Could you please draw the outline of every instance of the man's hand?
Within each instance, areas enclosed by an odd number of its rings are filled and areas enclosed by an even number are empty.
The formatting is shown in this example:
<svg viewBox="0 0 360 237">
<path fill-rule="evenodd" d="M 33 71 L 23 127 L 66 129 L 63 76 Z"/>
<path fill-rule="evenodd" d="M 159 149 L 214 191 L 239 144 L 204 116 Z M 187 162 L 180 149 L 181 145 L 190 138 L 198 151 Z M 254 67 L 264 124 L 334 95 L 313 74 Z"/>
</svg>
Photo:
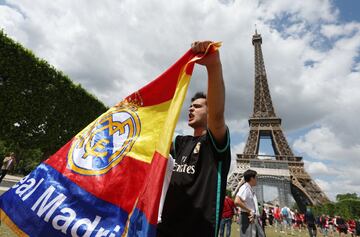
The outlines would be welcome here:
<svg viewBox="0 0 360 237">
<path fill-rule="evenodd" d="M 253 211 L 252 210 L 249 214 L 248 219 L 249 217 L 249 221 L 250 223 L 254 223 L 255 219 L 255 215 Z"/>
<path fill-rule="evenodd" d="M 221 66 L 220 56 L 219 55 L 219 51 L 217 50 L 214 52 L 209 52 L 205 57 L 200 60 L 197 61 L 198 64 L 206 66 L 206 67 Z M 191 46 L 192 51 L 196 54 L 202 54 L 206 52 L 206 50 L 212 42 L 213 41 L 206 41 L 198 42 L 200 41 L 195 41 Z"/>
</svg>

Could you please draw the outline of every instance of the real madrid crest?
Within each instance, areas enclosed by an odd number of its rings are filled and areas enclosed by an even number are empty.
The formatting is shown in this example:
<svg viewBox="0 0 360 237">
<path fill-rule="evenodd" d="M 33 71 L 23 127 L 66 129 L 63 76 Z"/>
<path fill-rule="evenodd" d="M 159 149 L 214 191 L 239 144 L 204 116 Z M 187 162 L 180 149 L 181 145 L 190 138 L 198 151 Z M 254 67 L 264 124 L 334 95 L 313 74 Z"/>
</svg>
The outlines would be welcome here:
<svg viewBox="0 0 360 237">
<path fill-rule="evenodd" d="M 193 154 L 194 152 L 194 154 L 198 154 L 200 150 L 201 144 L 201 142 L 198 142 L 195 147 L 194 150 Z"/>
<path fill-rule="evenodd" d="M 76 136 L 71 145 L 68 155 L 68 168 L 79 174 L 88 175 L 101 175 L 106 173 L 121 162 L 124 156 L 130 151 L 141 131 L 141 125 L 140 120 L 136 112 L 137 108 L 133 105 L 125 103 L 122 103 L 117 106 L 112 108 L 101 116 L 82 131 Z"/>
</svg>

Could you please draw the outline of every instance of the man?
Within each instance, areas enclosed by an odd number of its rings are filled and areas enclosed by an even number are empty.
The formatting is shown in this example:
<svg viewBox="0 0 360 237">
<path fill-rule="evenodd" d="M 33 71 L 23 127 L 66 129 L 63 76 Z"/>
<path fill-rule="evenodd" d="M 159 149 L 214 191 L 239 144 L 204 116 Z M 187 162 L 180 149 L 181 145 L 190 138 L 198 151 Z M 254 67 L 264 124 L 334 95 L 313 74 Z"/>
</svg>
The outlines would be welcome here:
<svg viewBox="0 0 360 237">
<path fill-rule="evenodd" d="M 285 232 L 289 231 L 287 230 L 290 229 L 291 229 L 292 223 L 291 214 L 291 210 L 286 206 L 284 206 L 281 210 L 281 219 L 282 217 Z"/>
<path fill-rule="evenodd" d="M 347 235 L 348 231 L 348 226 L 344 219 L 340 216 L 339 215 L 336 219 L 336 226 L 338 230 L 340 237 L 343 237 Z"/>
<path fill-rule="evenodd" d="M 311 207 L 307 207 L 306 213 L 305 214 L 304 221 L 307 225 L 308 230 L 309 232 L 309 236 L 312 237 L 316 237 L 317 233 L 316 225 L 315 221 L 316 222 L 315 218 L 310 208 Z"/>
<path fill-rule="evenodd" d="M 1 183 L 3 179 L 10 169 L 11 170 L 13 168 L 16 162 L 16 160 L 14 152 L 11 152 L 9 156 L 4 158 L 3 163 L 1 169 L 0 179 L 0 183 Z"/>
<path fill-rule="evenodd" d="M 241 208 L 241 217 L 240 224 L 241 222 L 240 235 L 242 237 L 264 237 L 265 235 L 260 224 L 258 220 L 259 216 L 259 212 L 257 198 L 253 189 L 254 186 L 256 186 L 257 182 L 256 178 L 257 172 L 253 170 L 246 170 L 243 175 L 245 182 L 240 188 L 236 196 L 235 200 L 235 204 Z"/>
<path fill-rule="evenodd" d="M 301 231 L 302 223 L 301 214 L 297 211 L 299 210 L 295 209 L 295 216 L 294 214 L 295 218 L 295 225 L 294 225 L 299 231 L 300 233 Z"/>
<path fill-rule="evenodd" d="M 328 218 L 324 215 L 326 214 L 322 214 L 322 216 L 320 218 L 320 223 L 321 233 L 322 231 L 323 236 L 327 236 L 328 234 Z"/>
<path fill-rule="evenodd" d="M 355 223 L 355 236 L 358 236 L 356 237 L 360 236 L 360 219 L 358 219 Z"/>
<path fill-rule="evenodd" d="M 228 196 L 226 196 L 225 199 L 223 208 L 222 217 L 220 225 L 220 237 L 224 237 L 225 227 L 226 229 L 226 237 L 230 237 L 231 233 L 231 229 L 232 219 L 235 213 L 236 207 L 233 200 Z"/>
<path fill-rule="evenodd" d="M 262 210 L 260 211 L 261 215 L 260 214 L 261 224 L 262 228 L 265 233 L 265 229 L 267 217 L 267 211 L 265 205 L 262 205 Z"/>
<path fill-rule="evenodd" d="M 283 231 L 282 226 L 281 217 L 280 208 L 278 204 L 277 204 L 274 210 L 275 227 L 275 231 L 276 233 L 279 229 L 279 232 L 282 232 Z"/>
<path fill-rule="evenodd" d="M 193 136 L 177 136 L 173 144 L 172 155 L 175 161 L 173 171 L 163 207 L 161 221 L 158 225 L 157 232 L 157 236 L 162 237 L 170 236 L 175 237 L 189 237 L 193 236 L 200 237 L 202 236 L 206 237 L 217 236 L 222 212 L 226 188 L 227 175 L 229 170 L 231 158 L 230 156 L 229 133 L 224 118 L 225 90 L 222 72 L 222 68 L 219 53 L 220 52 L 216 51 L 209 54 L 197 62 L 197 63 L 206 67 L 208 75 L 208 85 L 207 96 L 202 93 L 198 93 L 193 97 L 189 108 L 188 125 L 194 129 Z M 192 49 L 194 53 L 200 54 L 204 53 L 211 42 L 207 41 L 204 42 L 196 42 L 192 44 Z"/>
<path fill-rule="evenodd" d="M 268 218 L 270 227 L 271 226 L 273 226 L 274 220 L 274 211 L 273 207 L 270 207 L 268 213 Z"/>
</svg>

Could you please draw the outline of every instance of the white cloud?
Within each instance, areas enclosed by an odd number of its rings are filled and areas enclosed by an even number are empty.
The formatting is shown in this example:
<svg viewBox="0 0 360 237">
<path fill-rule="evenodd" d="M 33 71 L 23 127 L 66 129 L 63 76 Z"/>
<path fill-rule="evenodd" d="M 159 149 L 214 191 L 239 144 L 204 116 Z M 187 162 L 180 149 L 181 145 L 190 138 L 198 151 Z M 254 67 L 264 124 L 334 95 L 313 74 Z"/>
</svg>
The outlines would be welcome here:
<svg viewBox="0 0 360 237">
<path fill-rule="evenodd" d="M 310 174 L 319 175 L 324 175 L 331 174 L 328 167 L 323 163 L 321 162 L 305 162 L 305 168 Z"/>
<path fill-rule="evenodd" d="M 333 180 L 329 181 L 321 179 L 317 179 L 315 180 L 322 190 L 327 193 L 329 198 L 334 201 L 336 200 L 336 195 L 339 194 L 350 193 L 354 193 L 354 192 L 359 194 L 359 186 L 358 184 L 354 184 L 348 179 L 344 179 L 342 178 L 338 180 Z"/>
<path fill-rule="evenodd" d="M 295 141 L 293 145 L 295 149 L 299 152 L 304 153 L 314 158 L 319 160 L 323 160 L 355 162 L 360 158 L 360 144 L 356 144 L 352 146 L 344 146 L 341 142 L 329 128 L 325 127 L 319 127 L 311 130 L 306 134 Z"/>
<path fill-rule="evenodd" d="M 360 24 L 356 22 L 349 22 L 351 23 L 344 24 L 338 25 L 340 24 L 327 24 L 322 26 L 321 29 L 321 33 L 325 36 L 329 38 L 333 38 L 343 36 L 347 36 L 354 33 L 360 29 Z"/>
<path fill-rule="evenodd" d="M 244 142 L 240 142 L 242 143 L 237 144 L 232 147 L 232 153 L 235 154 L 241 154 L 243 153 L 243 149 L 244 149 L 246 143 Z"/>
<path fill-rule="evenodd" d="M 338 15 L 338 11 L 334 8 L 329 0 L 309 1 L 289 1 L 285 0 L 269 1 L 261 0 L 262 5 L 261 6 L 266 15 L 263 17 L 266 19 L 273 17 L 281 17 L 286 14 L 289 20 L 297 21 L 305 19 L 311 23 L 315 23 L 320 20 L 330 22 L 335 21 Z"/>
<path fill-rule="evenodd" d="M 358 172 L 360 155 L 360 145 L 356 144 L 352 146 L 342 144 L 342 143 L 336 135 L 332 133 L 330 129 L 325 127 L 318 127 L 320 128 L 315 128 L 309 131 L 305 136 L 301 137 L 294 142 L 294 148 L 301 153 L 319 161 L 313 161 L 305 160 L 305 167 L 312 177 L 318 177 L 316 180 L 320 187 L 324 189 L 333 201 L 335 198 L 336 194 L 350 192 L 360 192 L 360 173 Z"/>
</svg>

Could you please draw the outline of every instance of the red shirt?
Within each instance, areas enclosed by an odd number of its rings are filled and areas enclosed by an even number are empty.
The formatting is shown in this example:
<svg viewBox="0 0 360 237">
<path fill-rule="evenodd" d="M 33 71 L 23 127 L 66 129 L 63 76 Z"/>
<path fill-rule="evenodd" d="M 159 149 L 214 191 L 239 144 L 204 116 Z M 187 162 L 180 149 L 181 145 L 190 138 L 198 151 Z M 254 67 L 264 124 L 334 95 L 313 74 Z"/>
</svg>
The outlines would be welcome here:
<svg viewBox="0 0 360 237">
<path fill-rule="evenodd" d="M 353 232 L 356 226 L 355 220 L 349 220 L 348 223 L 348 230 L 351 232 Z"/>
<path fill-rule="evenodd" d="M 226 196 L 224 201 L 224 205 L 222 215 L 223 220 L 225 218 L 232 218 L 234 214 L 234 210 L 236 207 L 232 199 Z"/>
<path fill-rule="evenodd" d="M 280 208 L 276 207 L 274 210 L 274 218 L 278 220 L 280 219 Z"/>
</svg>

